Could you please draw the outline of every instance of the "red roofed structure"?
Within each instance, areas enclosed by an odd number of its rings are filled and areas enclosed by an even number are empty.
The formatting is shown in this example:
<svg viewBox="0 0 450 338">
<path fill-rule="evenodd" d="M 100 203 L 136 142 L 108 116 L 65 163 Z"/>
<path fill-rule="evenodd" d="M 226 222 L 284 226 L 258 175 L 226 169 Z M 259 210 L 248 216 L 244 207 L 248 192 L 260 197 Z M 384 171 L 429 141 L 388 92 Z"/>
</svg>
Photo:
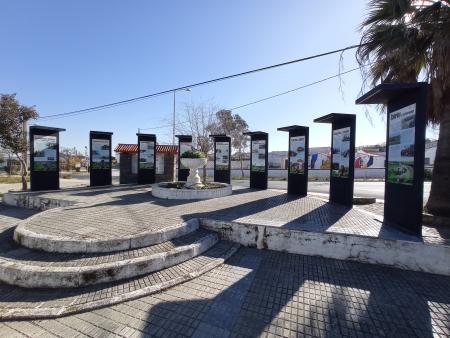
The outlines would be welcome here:
<svg viewBox="0 0 450 338">
<path fill-rule="evenodd" d="M 168 145 L 156 144 L 156 182 L 165 181 L 173 181 L 175 178 L 175 170 L 177 159 L 178 149 L 178 145 Z M 124 144 L 120 143 L 115 147 L 114 152 L 119 153 L 120 173 L 120 184 L 131 183 L 137 183 L 137 162 L 138 144 Z"/>
<path fill-rule="evenodd" d="M 137 153 L 138 151 L 138 145 L 136 144 L 125 144 L 119 143 L 114 150 L 115 152 L 120 153 Z M 173 154 L 178 154 L 178 146 L 174 145 L 163 145 L 157 144 L 156 147 L 156 153 Z"/>
</svg>

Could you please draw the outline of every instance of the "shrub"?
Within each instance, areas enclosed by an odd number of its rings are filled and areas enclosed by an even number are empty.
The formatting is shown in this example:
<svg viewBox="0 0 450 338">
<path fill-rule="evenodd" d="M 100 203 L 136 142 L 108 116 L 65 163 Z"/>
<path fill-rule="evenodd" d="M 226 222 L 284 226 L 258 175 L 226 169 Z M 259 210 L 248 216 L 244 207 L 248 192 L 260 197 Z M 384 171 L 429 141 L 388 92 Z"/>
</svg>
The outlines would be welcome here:
<svg viewBox="0 0 450 338">
<path fill-rule="evenodd" d="M 184 152 L 181 156 L 181 158 L 206 158 L 206 154 L 198 150 L 194 150 L 192 151 L 188 151 Z"/>
</svg>

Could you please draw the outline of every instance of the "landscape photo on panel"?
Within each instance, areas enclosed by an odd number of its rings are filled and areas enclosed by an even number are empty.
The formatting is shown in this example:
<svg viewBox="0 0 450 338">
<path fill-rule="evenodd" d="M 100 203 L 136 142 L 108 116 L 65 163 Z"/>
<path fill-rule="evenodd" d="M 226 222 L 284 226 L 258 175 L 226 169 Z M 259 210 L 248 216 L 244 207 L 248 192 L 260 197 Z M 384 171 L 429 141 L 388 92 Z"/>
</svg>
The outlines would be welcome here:
<svg viewBox="0 0 450 338">
<path fill-rule="evenodd" d="M 180 158 L 185 152 L 192 151 L 193 147 L 192 146 L 192 142 L 180 142 L 179 144 L 179 148 L 180 148 L 179 152 Z M 183 165 L 180 160 L 180 169 L 189 169 L 189 168 Z"/>
<path fill-rule="evenodd" d="M 254 172 L 263 172 L 265 171 L 266 163 L 265 159 L 266 157 L 266 141 L 264 140 L 255 140 L 251 142 L 252 161 L 251 166 L 251 171 Z"/>
<path fill-rule="evenodd" d="M 289 174 L 305 174 L 305 167 L 306 163 L 305 156 L 305 136 L 296 136 L 294 137 L 290 137 L 289 160 Z"/>
<path fill-rule="evenodd" d="M 106 139 L 92 139 L 92 161 L 91 168 L 95 170 L 100 169 L 110 169 L 110 141 Z"/>
<path fill-rule="evenodd" d="M 229 150 L 229 142 L 216 142 L 215 163 L 215 169 L 218 170 L 229 170 L 230 157 Z"/>
<path fill-rule="evenodd" d="M 155 167 L 155 157 L 154 159 L 155 151 L 155 142 L 153 141 L 140 141 L 139 144 L 140 153 L 139 156 L 139 169 L 154 169 Z"/>
<path fill-rule="evenodd" d="M 349 168 L 350 160 L 349 162 L 350 154 L 350 127 L 347 127 L 339 129 L 333 130 L 333 136 L 332 159 L 332 177 L 349 178 Z"/>
<path fill-rule="evenodd" d="M 391 183 L 395 183 L 408 185 L 412 185 L 414 178 L 414 159 L 415 137 L 415 126 L 416 104 L 413 104 L 402 108 L 389 114 L 388 162 L 388 168 L 387 181 Z"/>
<path fill-rule="evenodd" d="M 34 135 L 33 143 L 33 154 L 34 166 L 32 170 L 42 172 L 57 171 L 57 150 L 58 146 L 57 141 L 57 137 L 53 135 Z"/>
</svg>

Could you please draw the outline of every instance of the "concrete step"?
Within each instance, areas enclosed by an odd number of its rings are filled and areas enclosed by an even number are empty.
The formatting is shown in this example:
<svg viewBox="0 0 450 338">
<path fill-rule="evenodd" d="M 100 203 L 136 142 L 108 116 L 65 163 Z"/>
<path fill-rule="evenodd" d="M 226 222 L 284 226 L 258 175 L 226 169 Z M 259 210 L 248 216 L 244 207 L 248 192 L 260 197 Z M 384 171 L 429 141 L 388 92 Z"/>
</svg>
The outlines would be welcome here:
<svg viewBox="0 0 450 338">
<path fill-rule="evenodd" d="M 77 237 L 70 233 L 43 234 L 38 231 L 41 226 L 37 227 L 38 230 L 30 230 L 28 224 L 33 222 L 35 218 L 41 217 L 45 213 L 54 213 L 55 209 L 42 212 L 19 222 L 14 232 L 14 240 L 20 245 L 31 249 L 40 250 L 48 252 L 69 253 L 101 253 L 127 250 L 144 247 L 164 242 L 187 234 L 198 229 L 199 224 L 197 219 L 192 219 L 176 225 L 166 226 L 154 228 L 148 227 L 144 227 L 142 231 L 130 234 L 125 233 L 118 236 L 106 236 L 99 238 L 92 238 L 87 235 L 83 235 L 82 231 L 87 231 L 96 227 L 98 225 L 86 225 L 79 229 L 80 233 Z"/>
<path fill-rule="evenodd" d="M 173 266 L 141 276 L 124 280 L 68 289 L 27 289 L 6 284 L 0 282 L 0 320 L 9 320 L 55 318 L 103 307 L 119 303 L 149 295 L 188 281 L 218 267 L 240 249 L 238 244 L 226 241 L 219 241 L 216 245 L 198 256 Z"/>
<path fill-rule="evenodd" d="M 29 288 L 70 288 L 120 280 L 150 273 L 178 264 L 201 254 L 217 243 L 219 237 L 216 233 L 200 229 L 181 237 L 162 243 L 137 249 L 127 250 L 111 253 L 72 254 L 50 253 L 32 250 L 19 246 L 11 241 L 4 240 L 0 242 L 5 243 L 0 248 L 0 281 L 13 285 Z"/>
</svg>

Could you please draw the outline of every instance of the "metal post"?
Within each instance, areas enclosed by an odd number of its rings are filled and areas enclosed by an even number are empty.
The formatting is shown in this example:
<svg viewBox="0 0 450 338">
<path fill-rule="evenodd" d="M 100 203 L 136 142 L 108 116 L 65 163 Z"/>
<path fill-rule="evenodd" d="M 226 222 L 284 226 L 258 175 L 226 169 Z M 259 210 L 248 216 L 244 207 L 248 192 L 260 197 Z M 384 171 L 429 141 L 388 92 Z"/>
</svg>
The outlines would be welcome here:
<svg viewBox="0 0 450 338">
<path fill-rule="evenodd" d="M 175 113 L 176 107 L 176 90 L 174 90 L 173 93 L 173 120 L 172 133 L 173 131 L 172 140 L 172 145 L 175 145 L 175 125 L 176 111 Z"/>
</svg>

